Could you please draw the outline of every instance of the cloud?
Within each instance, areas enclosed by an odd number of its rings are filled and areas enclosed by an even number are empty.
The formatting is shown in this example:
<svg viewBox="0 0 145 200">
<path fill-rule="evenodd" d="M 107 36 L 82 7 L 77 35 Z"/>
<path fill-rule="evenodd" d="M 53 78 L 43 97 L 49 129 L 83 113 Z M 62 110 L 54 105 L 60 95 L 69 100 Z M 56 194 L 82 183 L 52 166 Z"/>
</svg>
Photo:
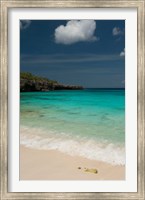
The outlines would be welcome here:
<svg viewBox="0 0 145 200">
<path fill-rule="evenodd" d="M 120 54 L 121 57 L 124 57 L 125 55 L 125 47 L 124 49 Z"/>
<path fill-rule="evenodd" d="M 122 35 L 124 34 L 124 30 L 122 30 L 118 27 L 114 27 L 112 31 L 113 36 Z"/>
<path fill-rule="evenodd" d="M 21 20 L 20 23 L 20 28 L 21 30 L 26 29 L 30 26 L 31 22 L 31 20 Z"/>
<path fill-rule="evenodd" d="M 96 27 L 96 22 L 93 20 L 70 20 L 72 21 L 68 21 L 66 25 L 61 25 L 55 29 L 55 42 L 58 43 L 68 45 L 79 42 L 92 41 L 96 41 L 97 39 L 97 38 L 94 34 Z"/>
<path fill-rule="evenodd" d="M 54 54 L 56 55 L 21 55 L 21 64 L 34 64 L 35 66 L 35 63 L 40 64 L 55 64 L 74 63 L 94 62 L 99 61 L 97 62 L 106 61 L 110 61 L 121 60 L 121 57 L 118 55 L 104 55 L 88 54 L 80 55 L 76 54 L 72 55 L 58 54 Z"/>
</svg>

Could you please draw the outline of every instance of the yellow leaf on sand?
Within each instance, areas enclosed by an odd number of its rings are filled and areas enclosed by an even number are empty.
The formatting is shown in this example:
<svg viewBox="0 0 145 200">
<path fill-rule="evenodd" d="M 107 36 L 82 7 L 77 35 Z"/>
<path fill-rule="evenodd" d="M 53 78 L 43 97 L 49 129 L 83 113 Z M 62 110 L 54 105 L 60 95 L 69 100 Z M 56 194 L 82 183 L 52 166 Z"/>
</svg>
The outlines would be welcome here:
<svg viewBox="0 0 145 200">
<path fill-rule="evenodd" d="M 93 173 L 97 174 L 98 172 L 98 170 L 96 169 L 91 169 L 87 168 L 83 171 Z"/>
</svg>

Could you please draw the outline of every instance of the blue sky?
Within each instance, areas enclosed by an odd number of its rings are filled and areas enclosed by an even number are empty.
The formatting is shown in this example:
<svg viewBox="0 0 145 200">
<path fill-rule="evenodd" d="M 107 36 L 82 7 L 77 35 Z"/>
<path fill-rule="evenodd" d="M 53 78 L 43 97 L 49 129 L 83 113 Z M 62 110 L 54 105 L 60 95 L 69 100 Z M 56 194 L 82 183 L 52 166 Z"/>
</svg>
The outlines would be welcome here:
<svg viewBox="0 0 145 200">
<path fill-rule="evenodd" d="M 47 77 L 52 80 L 56 80 L 61 83 L 66 84 L 81 85 L 85 87 L 100 88 L 120 88 L 124 87 L 125 73 L 125 20 L 50 20 L 24 20 L 20 22 L 20 71 L 30 72 L 36 75 Z"/>
</svg>

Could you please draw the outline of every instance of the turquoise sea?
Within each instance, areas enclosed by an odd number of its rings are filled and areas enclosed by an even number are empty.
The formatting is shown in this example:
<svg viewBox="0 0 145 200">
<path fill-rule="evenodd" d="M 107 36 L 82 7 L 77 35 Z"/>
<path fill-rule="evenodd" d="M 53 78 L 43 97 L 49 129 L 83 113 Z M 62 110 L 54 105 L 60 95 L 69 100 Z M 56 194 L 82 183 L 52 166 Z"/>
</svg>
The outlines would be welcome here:
<svg viewBox="0 0 145 200">
<path fill-rule="evenodd" d="M 125 165 L 125 90 L 121 89 L 85 89 L 83 90 L 69 90 L 42 92 L 28 92 L 20 94 L 20 143 L 31 148 L 44 149 L 54 149 L 68 154 L 73 156 L 74 155 L 82 156 L 90 159 L 102 161 L 116 165 Z"/>
</svg>

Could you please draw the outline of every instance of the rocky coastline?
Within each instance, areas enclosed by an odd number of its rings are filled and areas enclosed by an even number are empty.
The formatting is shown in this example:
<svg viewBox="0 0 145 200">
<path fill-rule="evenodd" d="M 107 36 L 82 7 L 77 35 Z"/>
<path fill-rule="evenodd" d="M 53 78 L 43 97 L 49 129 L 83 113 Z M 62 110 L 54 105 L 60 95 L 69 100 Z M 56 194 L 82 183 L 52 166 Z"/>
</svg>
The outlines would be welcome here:
<svg viewBox="0 0 145 200">
<path fill-rule="evenodd" d="M 20 80 L 20 92 L 24 92 L 45 91 L 62 90 L 81 90 L 84 88 L 81 86 L 71 85 L 67 85 L 61 84 L 56 81 L 49 80 L 49 79 L 36 76 L 35 76 L 30 73 L 21 73 Z"/>
</svg>

